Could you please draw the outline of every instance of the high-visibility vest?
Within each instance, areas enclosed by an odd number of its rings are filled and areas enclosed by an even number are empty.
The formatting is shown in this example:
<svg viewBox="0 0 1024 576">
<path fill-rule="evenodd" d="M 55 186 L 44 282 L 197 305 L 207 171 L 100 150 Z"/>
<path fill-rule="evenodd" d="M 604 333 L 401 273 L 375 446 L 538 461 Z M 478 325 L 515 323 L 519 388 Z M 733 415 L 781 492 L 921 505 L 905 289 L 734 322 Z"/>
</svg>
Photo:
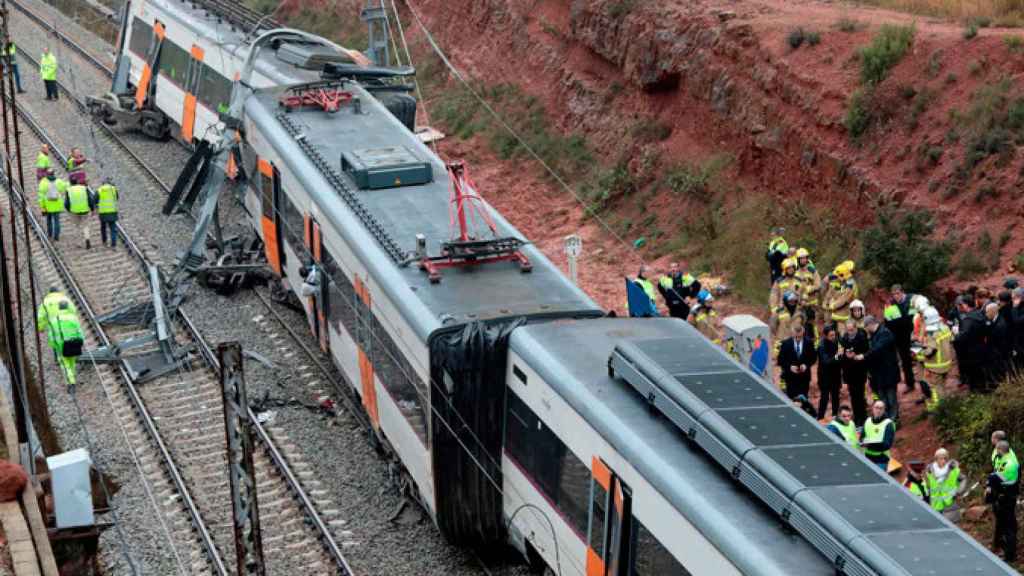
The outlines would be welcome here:
<svg viewBox="0 0 1024 576">
<path fill-rule="evenodd" d="M 908 483 L 907 487 L 910 493 L 915 496 L 923 500 L 925 500 L 930 496 L 930 492 L 926 484 L 919 482 L 914 482 L 908 479 L 907 481 Z M 922 486 L 924 486 L 924 490 L 922 490 Z"/>
<path fill-rule="evenodd" d="M 717 317 L 717 312 L 713 310 L 709 310 L 702 306 L 700 306 L 696 314 L 694 314 L 694 327 L 707 338 L 716 344 L 721 344 L 721 339 L 714 324 Z"/>
<path fill-rule="evenodd" d="M 841 294 L 850 293 L 851 297 L 846 304 L 831 311 L 831 319 L 835 321 L 842 321 L 844 322 L 850 318 L 849 306 L 851 302 L 858 297 L 859 291 L 856 283 L 852 278 L 842 282 L 838 287 L 833 287 L 831 297 L 834 298 Z"/>
<path fill-rule="evenodd" d="M 62 344 L 68 340 L 77 339 L 82 339 L 83 335 L 80 322 L 76 312 L 70 309 L 58 310 L 56 317 L 56 322 L 51 322 L 52 331 L 55 332 L 53 339 L 53 343 Z"/>
<path fill-rule="evenodd" d="M 902 312 L 897 304 L 890 304 L 884 308 L 883 312 L 884 320 L 889 321 L 900 319 L 902 316 Z"/>
<path fill-rule="evenodd" d="M 42 179 L 39 184 L 37 197 L 41 211 L 45 213 L 60 213 L 64 211 L 64 201 L 67 190 L 67 183 L 61 179 L 56 179 L 52 181 L 48 179 Z M 55 199 L 49 199 L 51 186 L 55 187 L 57 193 Z"/>
<path fill-rule="evenodd" d="M 37 330 L 41 332 L 47 330 L 51 319 L 57 318 L 60 302 L 67 302 L 71 309 L 76 310 L 73 303 L 63 292 L 51 292 L 46 295 L 41 303 L 37 312 Z"/>
<path fill-rule="evenodd" d="M 116 187 L 110 184 L 102 184 L 97 190 L 97 212 L 100 214 L 109 214 L 118 212 L 118 193 Z"/>
<path fill-rule="evenodd" d="M 86 214 L 90 212 L 88 189 L 83 185 L 74 185 L 67 189 L 69 209 L 74 214 Z"/>
<path fill-rule="evenodd" d="M 834 419 L 827 425 L 833 428 L 841 434 L 848 444 L 856 449 L 859 445 L 856 425 L 852 421 L 845 425 L 837 419 Z"/>
<path fill-rule="evenodd" d="M 801 294 L 802 298 L 801 302 L 805 305 L 817 306 L 819 304 L 820 278 L 812 264 L 809 264 L 802 268 L 798 268 L 794 276 L 800 281 L 802 290 Z"/>
<path fill-rule="evenodd" d="M 654 284 L 649 280 L 645 278 L 638 278 L 634 279 L 636 283 L 642 287 L 644 291 L 650 298 L 652 302 L 656 302 L 656 297 L 657 293 L 655 289 Z"/>
<path fill-rule="evenodd" d="M 50 168 L 51 164 L 51 160 L 49 155 L 43 152 L 41 152 L 37 155 L 36 166 L 37 169 L 46 169 Z"/>
<path fill-rule="evenodd" d="M 17 50 L 16 46 L 14 42 L 11 42 L 9 47 L 8 48 L 7 52 L 11 57 L 13 62 L 14 57 L 16 56 Z"/>
<path fill-rule="evenodd" d="M 925 369 L 936 374 L 943 374 L 948 372 L 952 365 L 952 350 L 951 343 L 952 333 L 948 326 L 943 325 L 933 335 L 929 333 L 929 347 L 934 347 L 935 353 L 929 358 L 925 358 L 923 364 Z"/>
<path fill-rule="evenodd" d="M 1003 481 L 1003 485 L 1007 486 L 1016 484 L 1019 478 L 1019 463 L 1013 450 L 1011 448 L 1006 455 L 996 453 L 993 460 L 994 464 L 994 471 L 999 474 Z"/>
<path fill-rule="evenodd" d="M 777 236 L 770 241 L 768 247 L 768 252 L 779 252 L 785 254 L 787 254 L 789 250 L 788 244 L 784 238 L 780 236 Z"/>
<path fill-rule="evenodd" d="M 57 61 L 55 56 L 51 53 L 42 55 L 40 62 L 40 74 L 43 80 L 54 81 L 56 80 L 57 68 Z"/>
<path fill-rule="evenodd" d="M 959 467 L 953 467 L 941 482 L 936 478 L 930 466 L 926 476 L 926 484 L 930 495 L 932 508 L 940 512 L 954 504 L 957 490 L 959 486 L 959 476 L 960 472 Z"/>
<path fill-rule="evenodd" d="M 880 443 L 884 440 L 886 427 L 893 422 L 888 418 L 883 419 L 881 422 L 876 424 L 870 417 L 864 422 L 864 436 L 863 440 L 865 444 L 873 444 Z M 891 450 L 879 451 L 871 449 L 865 449 L 865 454 L 869 456 L 878 456 L 883 455 L 890 458 Z"/>
</svg>

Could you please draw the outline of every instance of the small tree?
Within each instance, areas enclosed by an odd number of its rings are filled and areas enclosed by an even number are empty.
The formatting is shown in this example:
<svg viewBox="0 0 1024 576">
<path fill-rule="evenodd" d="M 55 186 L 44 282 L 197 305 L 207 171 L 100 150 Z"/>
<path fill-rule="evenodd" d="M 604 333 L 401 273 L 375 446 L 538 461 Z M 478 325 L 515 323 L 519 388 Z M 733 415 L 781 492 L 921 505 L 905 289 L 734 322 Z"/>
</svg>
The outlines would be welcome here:
<svg viewBox="0 0 1024 576">
<path fill-rule="evenodd" d="M 947 241 L 935 241 L 930 238 L 933 222 L 931 214 L 925 210 L 910 210 L 893 214 L 881 213 L 876 225 L 866 230 L 863 241 L 863 264 L 866 269 L 875 271 L 884 285 L 899 283 L 909 290 L 920 292 L 926 290 L 936 281 L 949 273 L 953 246 Z"/>
</svg>

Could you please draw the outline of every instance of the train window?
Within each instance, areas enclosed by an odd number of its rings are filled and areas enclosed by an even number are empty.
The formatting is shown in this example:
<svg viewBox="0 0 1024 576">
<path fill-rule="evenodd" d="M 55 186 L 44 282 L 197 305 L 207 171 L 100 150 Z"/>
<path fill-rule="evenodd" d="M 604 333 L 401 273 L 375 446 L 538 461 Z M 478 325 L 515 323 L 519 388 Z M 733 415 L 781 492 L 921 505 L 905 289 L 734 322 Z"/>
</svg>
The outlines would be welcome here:
<svg viewBox="0 0 1024 576">
<path fill-rule="evenodd" d="M 198 96 L 199 101 L 212 110 L 219 112 L 226 112 L 230 103 L 230 99 L 232 88 L 232 82 L 209 66 L 204 64 L 200 84 Z"/>
<path fill-rule="evenodd" d="M 260 173 L 261 198 L 262 214 L 268 218 L 273 219 L 273 204 L 274 192 L 273 179 L 264 174 Z"/>
<path fill-rule="evenodd" d="M 282 193 L 279 198 L 279 204 L 278 208 L 279 212 L 280 222 L 285 240 L 287 241 L 296 252 L 301 254 L 305 252 L 304 232 L 305 228 L 303 216 L 292 201 L 288 193 L 282 189 Z"/>
<path fill-rule="evenodd" d="M 513 364 L 513 373 L 524 385 L 527 384 L 527 377 L 525 373 L 517 366 Z"/>
<path fill-rule="evenodd" d="M 633 568 L 630 576 L 692 576 L 689 572 L 682 566 L 650 531 L 638 520 L 634 518 L 635 548 Z"/>
<path fill-rule="evenodd" d="M 190 59 L 190 54 L 186 51 L 168 40 L 165 40 L 162 46 L 159 61 L 159 68 L 160 74 L 166 77 L 179 86 L 183 86 Z"/>
<path fill-rule="evenodd" d="M 605 523 L 608 494 L 604 487 L 594 479 L 591 483 L 591 521 L 589 535 L 590 548 L 594 550 L 600 558 L 604 559 L 604 551 L 605 533 L 606 527 Z"/>
<path fill-rule="evenodd" d="M 506 389 L 507 409 L 505 447 L 509 454 L 541 489 L 544 494 L 559 510 L 578 534 L 583 535 L 587 527 L 587 503 L 589 492 L 590 471 L 565 445 L 553 431 L 545 425 L 521 399 L 509 389 Z"/>
<path fill-rule="evenodd" d="M 135 17 L 132 24 L 132 30 L 129 42 L 129 50 L 139 58 L 146 59 L 150 46 L 152 35 L 152 27 L 144 22 L 140 18 Z"/>
</svg>

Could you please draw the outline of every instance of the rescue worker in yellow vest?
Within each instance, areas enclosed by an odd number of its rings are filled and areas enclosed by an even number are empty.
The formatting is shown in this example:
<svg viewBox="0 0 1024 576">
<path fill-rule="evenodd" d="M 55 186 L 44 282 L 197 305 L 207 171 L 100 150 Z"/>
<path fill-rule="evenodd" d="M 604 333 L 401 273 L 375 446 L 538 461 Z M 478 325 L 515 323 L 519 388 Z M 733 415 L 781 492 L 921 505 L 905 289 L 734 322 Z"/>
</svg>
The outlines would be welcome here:
<svg viewBox="0 0 1024 576">
<path fill-rule="evenodd" d="M 902 485 L 913 495 L 921 499 L 929 504 L 931 495 L 923 477 L 925 470 L 925 462 L 918 460 L 907 461 L 906 477 Z"/>
<path fill-rule="evenodd" d="M 960 518 L 960 507 L 956 500 L 958 496 L 964 493 L 966 486 L 966 478 L 962 475 L 957 461 L 950 459 L 948 451 L 944 448 L 939 448 L 935 453 L 933 462 L 928 466 L 925 478 L 926 487 L 930 495 L 930 501 L 932 508 L 954 523 L 958 522 Z"/>
<path fill-rule="evenodd" d="M 50 155 L 50 150 L 48 144 L 43 144 L 37 157 L 36 162 L 36 172 L 37 180 L 45 179 L 52 167 Z"/>
<path fill-rule="evenodd" d="M 722 345 L 722 336 L 717 313 L 713 308 L 714 297 L 706 290 L 701 290 L 696 299 L 696 305 L 692 307 L 688 320 L 697 330 L 709 340 L 718 345 Z"/>
<path fill-rule="evenodd" d="M 84 341 L 81 326 L 76 309 L 67 297 L 52 287 L 37 312 L 37 329 L 41 332 L 46 331 L 48 338 L 48 344 L 54 352 L 58 365 L 63 372 L 69 386 L 74 386 L 76 382 L 76 367 L 77 359 L 81 354 Z"/>
<path fill-rule="evenodd" d="M 110 240 L 109 246 L 116 249 L 117 237 L 118 205 L 119 201 L 118 191 L 111 181 L 109 177 L 103 179 L 103 184 L 97 189 L 96 193 L 97 197 L 96 208 L 100 221 L 101 238 L 104 245 L 107 245 L 108 231 Z"/>
<path fill-rule="evenodd" d="M 69 178 L 69 182 L 73 185 L 79 184 L 83 185 L 87 185 L 87 176 L 85 170 L 84 165 L 88 163 L 87 159 L 79 148 L 76 147 L 72 149 L 71 156 L 67 157 L 66 168 Z"/>
<path fill-rule="evenodd" d="M 850 406 L 844 404 L 839 407 L 838 415 L 831 420 L 826 426 L 826 429 L 835 434 L 855 450 L 859 450 L 860 440 L 860 435 L 856 426 L 852 418 L 852 410 Z"/>
<path fill-rule="evenodd" d="M 925 397 L 926 411 L 933 412 L 936 408 L 940 398 L 940 391 L 945 389 L 947 378 L 952 366 L 952 332 L 942 319 L 937 309 L 933 307 L 925 309 L 924 316 L 926 337 L 920 348 L 915 348 L 915 358 L 923 367 L 922 379 L 918 382 Z"/>
<path fill-rule="evenodd" d="M 792 327 L 797 322 L 802 324 L 806 322 L 806 318 L 800 305 L 800 297 L 798 292 L 794 291 L 787 291 L 783 296 L 783 304 L 771 318 L 772 337 L 774 354 L 777 355 L 782 342 L 792 336 Z"/>
<path fill-rule="evenodd" d="M 817 323 L 822 321 L 823 317 L 821 310 L 821 277 L 814 264 L 810 259 L 810 252 L 803 247 L 796 250 L 797 268 L 795 275 L 800 282 L 803 290 L 801 301 L 809 318 Z"/>
<path fill-rule="evenodd" d="M 701 284 L 691 273 L 681 271 L 678 263 L 672 262 L 667 273 L 661 276 L 657 287 L 663 298 L 672 317 L 687 319 L 690 311 L 689 300 L 696 297 L 701 289 Z"/>
<path fill-rule="evenodd" d="M 60 215 L 64 210 L 67 191 L 67 183 L 63 180 L 56 177 L 52 170 L 49 170 L 47 176 L 38 183 L 37 198 L 41 213 L 45 218 L 48 238 L 54 241 L 59 241 L 61 229 Z"/>
<path fill-rule="evenodd" d="M 46 100 L 58 100 L 58 95 L 57 76 L 58 64 L 56 58 L 50 51 L 48 47 L 44 47 L 42 57 L 41 55 L 39 66 L 40 76 L 44 82 L 46 93 Z"/>
<path fill-rule="evenodd" d="M 890 418 L 886 417 L 886 403 L 878 399 L 872 406 L 872 415 L 864 422 L 861 444 L 865 456 L 886 473 L 891 456 L 891 449 L 895 440 L 895 424 Z"/>
<path fill-rule="evenodd" d="M 76 228 L 81 232 L 84 239 L 84 245 L 86 249 L 91 248 L 90 241 L 90 236 L 89 215 L 95 207 L 95 198 L 85 185 L 78 184 L 67 187 L 67 197 L 65 202 L 65 206 L 70 213 Z"/>
<path fill-rule="evenodd" d="M 651 305 L 651 309 L 657 311 L 657 291 L 654 284 L 648 277 L 650 270 L 646 264 L 641 264 L 637 277 L 629 280 L 642 288 L 644 292 L 650 299 Z M 630 310 L 629 302 L 627 297 L 624 307 L 628 315 Z"/>
<path fill-rule="evenodd" d="M 771 283 L 773 284 L 782 276 L 782 263 L 788 256 L 790 247 L 782 235 L 786 230 L 783 228 L 775 228 L 772 232 L 773 236 L 769 241 L 766 256 L 770 267 Z"/>
<path fill-rule="evenodd" d="M 16 56 L 17 52 L 17 47 L 13 41 L 9 41 L 6 46 L 5 50 L 5 54 L 9 59 L 16 87 L 16 91 L 20 94 L 25 92 L 21 84 L 20 73 Z"/>
<path fill-rule="evenodd" d="M 850 317 L 849 306 L 852 301 L 858 298 L 859 294 L 858 286 L 853 276 L 855 266 L 852 261 L 845 261 L 834 269 L 833 274 L 838 282 L 830 282 L 830 288 L 828 298 L 825 302 L 825 310 L 828 315 L 826 321 L 839 322 L 844 322 Z"/>
<path fill-rule="evenodd" d="M 991 502 L 995 518 L 995 530 L 993 548 L 1002 549 L 1005 560 L 1009 563 L 1013 563 L 1016 557 L 1017 535 L 1016 505 L 1019 492 L 1019 481 L 1020 467 L 1017 457 L 1006 440 L 999 440 L 996 445 L 995 455 L 993 459 L 993 470 L 988 479 L 988 487 L 986 491 L 986 500 Z"/>
<path fill-rule="evenodd" d="M 781 263 L 783 275 L 773 284 L 770 294 L 769 301 L 770 311 L 773 313 L 783 305 L 783 296 L 788 290 L 802 296 L 804 291 L 801 283 L 796 276 L 797 264 L 796 259 L 788 258 Z"/>
</svg>

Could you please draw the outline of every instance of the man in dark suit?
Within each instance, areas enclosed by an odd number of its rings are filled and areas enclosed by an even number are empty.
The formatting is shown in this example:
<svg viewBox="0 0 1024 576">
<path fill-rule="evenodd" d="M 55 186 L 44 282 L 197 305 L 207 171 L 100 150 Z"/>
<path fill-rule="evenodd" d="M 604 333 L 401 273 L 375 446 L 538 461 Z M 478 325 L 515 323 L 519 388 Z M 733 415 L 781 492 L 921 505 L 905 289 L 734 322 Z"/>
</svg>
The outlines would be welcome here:
<svg viewBox="0 0 1024 576">
<path fill-rule="evenodd" d="M 865 320 L 865 329 L 869 336 L 869 349 L 867 353 L 858 356 L 857 359 L 863 360 L 867 366 L 873 389 L 885 404 L 885 417 L 898 422 L 899 416 L 899 407 L 897 393 L 897 387 L 901 377 L 899 359 L 895 338 L 889 329 L 882 325 L 876 317 L 868 316 Z"/>
<path fill-rule="evenodd" d="M 810 369 L 816 362 L 818 357 L 812 340 L 806 336 L 802 321 L 797 320 L 792 327 L 792 337 L 784 340 L 781 344 L 777 362 L 782 371 L 782 379 L 785 383 L 785 390 L 790 399 L 796 399 L 800 396 L 807 397 L 810 387 L 811 373 Z"/>
<path fill-rule="evenodd" d="M 956 336 L 954 340 L 954 346 L 959 367 L 961 382 L 967 385 L 972 392 L 985 390 L 985 363 L 988 358 L 988 328 L 984 314 L 981 310 L 974 309 L 971 302 L 967 297 L 963 295 L 957 298 L 957 307 L 960 317 Z"/>
<path fill-rule="evenodd" d="M 844 327 L 844 332 L 840 339 L 840 344 L 843 353 L 842 362 L 842 377 L 848 389 L 851 404 L 854 414 L 854 421 L 858 427 L 862 426 L 867 417 L 867 411 L 865 401 L 865 385 L 867 381 L 867 369 L 863 361 L 855 358 L 868 352 L 869 348 L 867 333 L 862 329 L 858 327 L 855 320 L 846 320 Z"/>
</svg>

